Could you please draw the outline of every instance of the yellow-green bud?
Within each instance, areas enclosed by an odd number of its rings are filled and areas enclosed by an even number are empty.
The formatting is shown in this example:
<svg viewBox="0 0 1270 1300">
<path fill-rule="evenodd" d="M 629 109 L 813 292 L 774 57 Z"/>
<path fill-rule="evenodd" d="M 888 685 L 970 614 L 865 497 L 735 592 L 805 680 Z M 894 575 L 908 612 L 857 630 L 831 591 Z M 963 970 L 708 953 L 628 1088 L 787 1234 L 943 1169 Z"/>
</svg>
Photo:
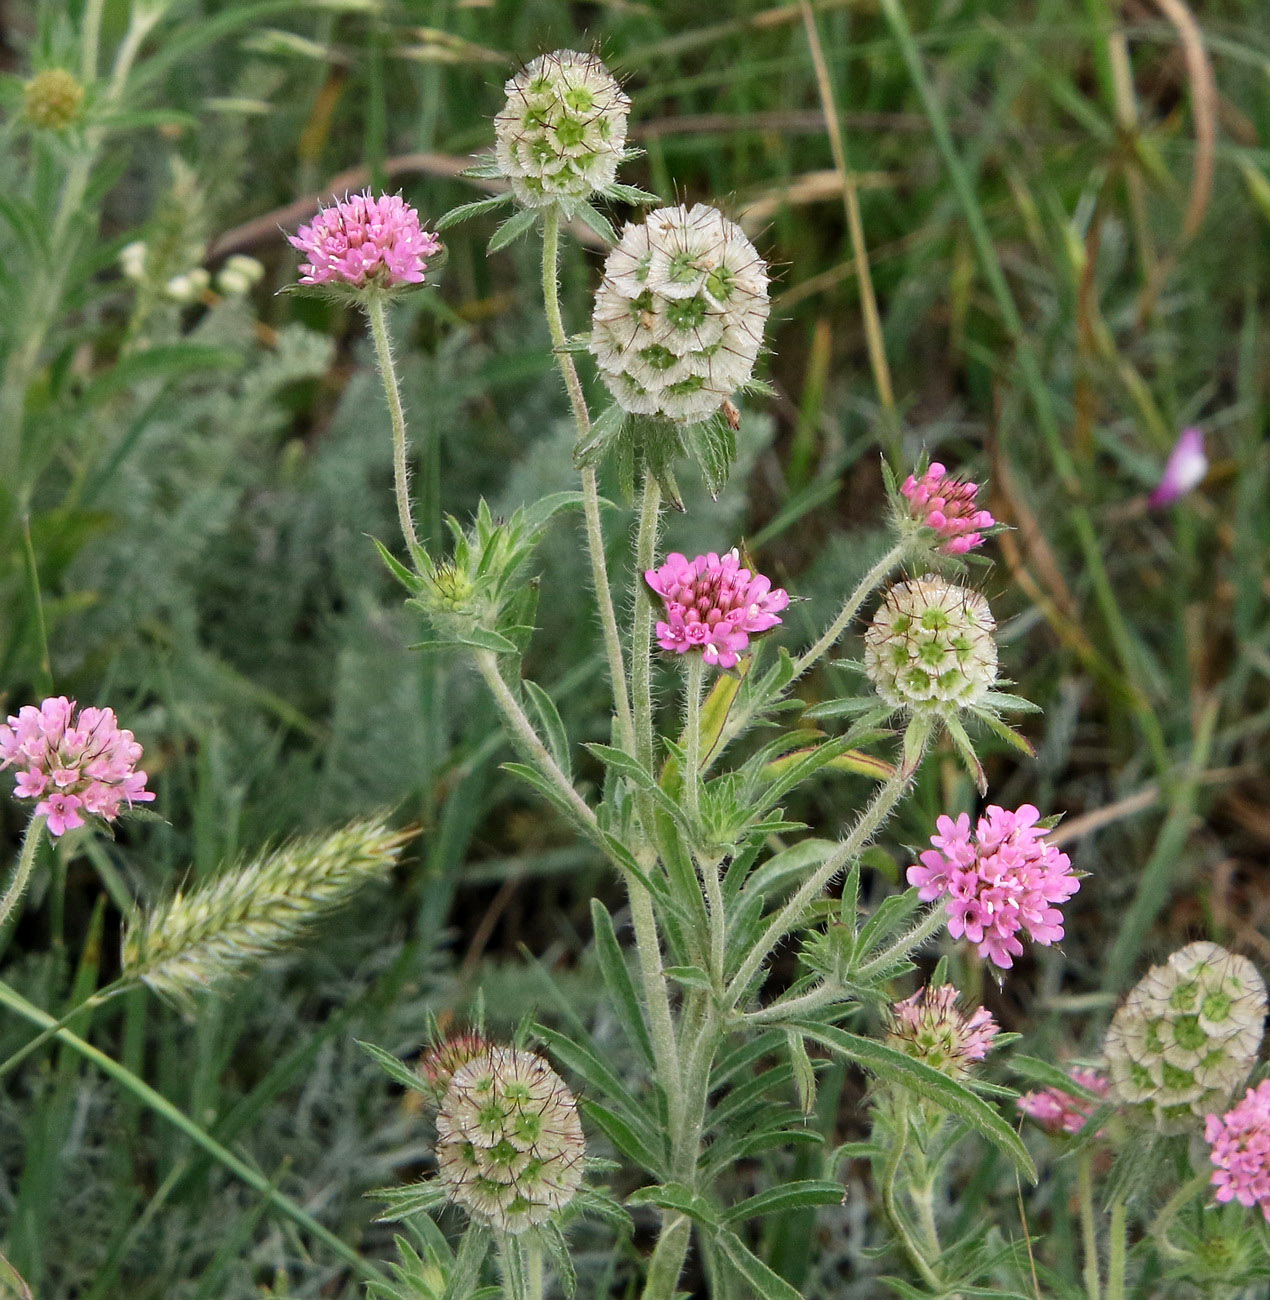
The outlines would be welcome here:
<svg viewBox="0 0 1270 1300">
<path fill-rule="evenodd" d="M 51 68 L 38 73 L 24 85 L 24 116 L 33 126 L 53 130 L 62 130 L 71 126 L 78 120 L 85 93 L 83 87 L 71 72 L 63 68 Z"/>
</svg>

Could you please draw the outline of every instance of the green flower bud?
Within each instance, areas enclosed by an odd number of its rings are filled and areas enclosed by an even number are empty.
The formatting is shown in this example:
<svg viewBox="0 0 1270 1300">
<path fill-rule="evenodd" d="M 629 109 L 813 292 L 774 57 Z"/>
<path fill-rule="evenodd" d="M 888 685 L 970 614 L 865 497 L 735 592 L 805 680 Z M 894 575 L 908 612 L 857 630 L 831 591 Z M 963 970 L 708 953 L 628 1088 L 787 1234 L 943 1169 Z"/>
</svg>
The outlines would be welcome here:
<svg viewBox="0 0 1270 1300">
<path fill-rule="evenodd" d="M 84 88 L 71 72 L 63 68 L 51 68 L 38 73 L 24 85 L 24 117 L 34 126 L 51 130 L 63 130 L 75 124 L 79 117 L 85 94 Z"/>
</svg>

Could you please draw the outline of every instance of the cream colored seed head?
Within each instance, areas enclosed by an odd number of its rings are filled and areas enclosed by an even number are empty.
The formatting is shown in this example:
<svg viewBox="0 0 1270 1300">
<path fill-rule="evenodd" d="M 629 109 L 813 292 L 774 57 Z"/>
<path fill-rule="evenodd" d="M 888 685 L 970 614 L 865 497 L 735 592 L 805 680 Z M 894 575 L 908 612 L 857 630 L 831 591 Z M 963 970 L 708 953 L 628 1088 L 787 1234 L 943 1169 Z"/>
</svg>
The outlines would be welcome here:
<svg viewBox="0 0 1270 1300">
<path fill-rule="evenodd" d="M 602 62 L 592 54 L 561 50 L 536 58 L 506 83 L 507 104 L 495 117 L 496 161 L 509 180 L 516 199 L 526 207 L 542 207 L 562 198 L 582 199 L 614 182 L 625 145 L 629 100 Z"/>
<path fill-rule="evenodd" d="M 604 279 L 595 299 L 590 349 L 613 396 L 625 411 L 686 422 L 703 421 L 752 376 L 769 310 L 767 265 L 743 231 L 714 208 L 699 204 L 657 209 L 643 223 L 628 225 L 607 260 Z"/>
<path fill-rule="evenodd" d="M 582 1181 L 584 1140 L 576 1101 L 560 1078 L 539 1055 L 521 1049 L 489 1047 L 456 1068 L 437 1113 L 437 1154 L 440 1177 L 452 1198 L 479 1222 L 514 1235 L 546 1221 L 572 1199 Z"/>
<path fill-rule="evenodd" d="M 1115 1014 L 1106 1039 L 1105 1051 L 1114 1097 L 1142 1108 L 1163 1133 L 1178 1133 L 1195 1127 L 1196 1119 L 1223 1110 L 1250 1073 L 1262 1040 L 1267 1002 L 1265 983 L 1250 961 L 1213 943 L 1200 941 L 1176 951 L 1163 965 L 1153 967 L 1132 991 Z"/>
<path fill-rule="evenodd" d="M 942 712 L 976 703 L 993 687 L 997 676 L 997 652 L 994 638 L 995 622 L 985 598 L 975 591 L 929 576 L 898 583 L 887 591 L 865 635 L 865 669 L 882 699 L 896 708 Z"/>
</svg>

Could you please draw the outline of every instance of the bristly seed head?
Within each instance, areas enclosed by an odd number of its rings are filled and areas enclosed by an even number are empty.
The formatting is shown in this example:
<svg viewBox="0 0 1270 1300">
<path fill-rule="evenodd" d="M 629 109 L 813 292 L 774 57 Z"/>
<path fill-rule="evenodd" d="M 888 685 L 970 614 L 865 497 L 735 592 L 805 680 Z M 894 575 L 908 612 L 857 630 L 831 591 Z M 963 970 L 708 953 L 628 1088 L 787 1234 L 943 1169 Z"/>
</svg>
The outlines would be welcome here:
<svg viewBox="0 0 1270 1300">
<path fill-rule="evenodd" d="M 417 1072 L 435 1104 L 439 1105 L 445 1096 L 455 1071 L 479 1055 L 487 1051 L 490 1045 L 480 1034 L 474 1031 L 466 1031 L 433 1043 L 422 1055 L 417 1066 Z"/>
<path fill-rule="evenodd" d="M 590 347 L 610 392 L 624 411 L 689 423 L 706 419 L 751 378 L 769 311 L 767 265 L 742 230 L 714 208 L 699 204 L 656 209 L 641 223 L 628 225 L 606 261 L 604 279 L 596 296 Z"/>
<path fill-rule="evenodd" d="M 917 713 L 947 714 L 979 702 L 994 686 L 997 676 L 997 652 L 994 637 L 996 624 L 985 598 L 977 592 L 931 575 L 895 584 L 885 594 L 865 637 L 865 670 L 883 700 L 894 707 Z"/>
<path fill-rule="evenodd" d="M 573 1198 L 583 1178 L 584 1139 L 576 1101 L 561 1079 L 539 1055 L 523 1049 L 489 1046 L 456 1068 L 439 1107 L 437 1119 L 437 1155 L 440 1178 L 454 1201 L 460 1204 L 480 1223 L 515 1235 L 547 1221 Z"/>
<path fill-rule="evenodd" d="M 527 208 L 544 207 L 560 199 L 582 199 L 614 182 L 624 150 L 630 101 L 601 61 L 593 55 L 564 49 L 537 57 L 506 83 L 507 102 L 495 118 L 496 162 L 510 182 L 516 199 Z"/>
<path fill-rule="evenodd" d="M 1200 941 L 1185 946 L 1149 972 L 1130 993 L 1113 1018 L 1104 1047 L 1115 1096 L 1149 1116 L 1160 1132 L 1185 1133 L 1199 1119 L 1223 1108 L 1249 1075 L 1262 1041 L 1267 1003 L 1266 985 L 1250 961 L 1211 942 Z"/>
</svg>

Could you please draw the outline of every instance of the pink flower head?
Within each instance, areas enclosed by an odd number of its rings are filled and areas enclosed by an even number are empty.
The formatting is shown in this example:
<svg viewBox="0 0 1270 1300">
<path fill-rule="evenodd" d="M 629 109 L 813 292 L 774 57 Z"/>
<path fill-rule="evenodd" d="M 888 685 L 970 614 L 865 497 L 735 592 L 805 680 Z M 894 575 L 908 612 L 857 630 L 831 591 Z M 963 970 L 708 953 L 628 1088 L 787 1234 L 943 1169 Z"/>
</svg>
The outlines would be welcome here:
<svg viewBox="0 0 1270 1300">
<path fill-rule="evenodd" d="M 741 566 L 736 548 L 721 557 L 714 552 L 689 560 L 681 553 L 670 553 L 660 568 L 645 571 L 646 582 L 664 600 L 667 620 L 656 623 L 658 644 L 665 650 L 680 654 L 700 648 L 705 662 L 728 670 L 736 665 L 739 654 L 747 649 L 751 636 L 768 630 L 783 621 L 776 615 L 790 603 L 786 590 L 771 587 L 770 580 Z"/>
<path fill-rule="evenodd" d="M 1207 474 L 1208 465 L 1203 432 L 1197 428 L 1188 428 L 1182 432 L 1172 450 L 1159 483 L 1148 499 L 1151 509 L 1162 509 L 1172 504 L 1198 486 Z"/>
<path fill-rule="evenodd" d="M 1224 1115 L 1209 1114 L 1206 1119 L 1205 1138 L 1210 1145 L 1210 1157 L 1215 1168 L 1210 1180 L 1217 1189 L 1216 1199 L 1223 1203 L 1236 1199 L 1245 1207 L 1259 1205 L 1266 1220 L 1270 1223 L 1270 1080 L 1265 1080 L 1256 1087 L 1248 1089 L 1245 1097 Z"/>
<path fill-rule="evenodd" d="M 135 767 L 143 752 L 131 731 L 119 728 L 113 710 L 88 707 L 75 714 L 76 704 L 63 697 L 49 697 L 38 707 L 26 706 L 0 726 L 0 769 L 17 766 L 16 797 L 37 800 L 36 814 L 46 816 L 49 832 L 56 837 L 85 824 L 83 813 L 111 821 L 117 818 L 123 805 L 152 801 L 156 796 L 145 789 L 146 773 Z"/>
<path fill-rule="evenodd" d="M 981 1006 L 968 1015 L 958 1006 L 958 990 L 949 984 L 923 988 L 908 998 L 894 1004 L 891 1010 L 888 1044 L 954 1078 L 963 1078 L 968 1074 L 971 1065 L 984 1059 L 1000 1029 L 990 1012 Z"/>
<path fill-rule="evenodd" d="M 309 259 L 301 264 L 301 284 L 334 284 L 362 288 L 372 285 L 387 289 L 424 282 L 427 260 L 442 247 L 437 237 L 421 228 L 418 212 L 399 196 L 385 195 L 376 198 L 364 191 L 320 211 L 311 222 L 287 239 Z"/>
<path fill-rule="evenodd" d="M 990 512 L 977 506 L 978 484 L 950 476 L 942 464 L 933 462 L 919 480 L 911 474 L 901 487 L 902 494 L 908 499 L 913 517 L 945 538 L 941 549 L 949 555 L 962 555 L 984 543 L 982 531 L 997 523 Z"/>
<path fill-rule="evenodd" d="M 1026 1093 L 1017 1100 L 1018 1109 L 1037 1123 L 1048 1132 L 1074 1134 L 1080 1131 L 1097 1106 L 1088 1099 L 1051 1086 L 1038 1091 Z M 1101 1097 L 1108 1093 L 1109 1081 L 1100 1071 L 1075 1067 L 1069 1072 L 1072 1080 L 1081 1087 Z"/>
<path fill-rule="evenodd" d="M 908 884 L 918 886 L 924 902 L 945 896 L 949 933 L 955 938 L 965 937 L 1000 968 L 1009 968 L 1023 949 L 1016 934 L 1024 930 L 1032 940 L 1046 946 L 1063 937 L 1062 914 L 1055 905 L 1069 900 L 1080 887 L 1067 856 L 1044 840 L 1036 807 L 1025 804 L 1012 813 L 990 805 L 972 835 L 969 816 L 962 813 L 955 822 L 946 815 L 937 819 L 937 834 L 931 837 L 933 848 L 921 854 L 921 864 L 908 867 Z"/>
</svg>

